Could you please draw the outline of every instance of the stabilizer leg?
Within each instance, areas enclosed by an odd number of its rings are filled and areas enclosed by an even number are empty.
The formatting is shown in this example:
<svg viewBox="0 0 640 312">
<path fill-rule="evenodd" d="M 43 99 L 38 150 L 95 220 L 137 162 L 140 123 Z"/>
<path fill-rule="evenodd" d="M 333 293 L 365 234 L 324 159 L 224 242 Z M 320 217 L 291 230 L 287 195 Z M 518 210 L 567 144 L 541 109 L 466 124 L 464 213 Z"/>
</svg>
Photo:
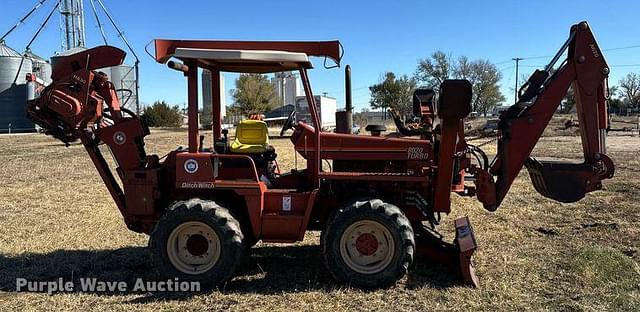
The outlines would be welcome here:
<svg viewBox="0 0 640 312">
<path fill-rule="evenodd" d="M 453 243 L 444 242 L 441 237 L 427 229 L 423 229 L 416 237 L 417 251 L 420 255 L 448 267 L 457 272 L 462 283 L 468 286 L 476 288 L 479 287 L 479 282 L 472 264 L 472 257 L 477 247 L 474 234 L 468 217 L 457 218 L 454 223 L 456 228 L 456 237 Z"/>
</svg>

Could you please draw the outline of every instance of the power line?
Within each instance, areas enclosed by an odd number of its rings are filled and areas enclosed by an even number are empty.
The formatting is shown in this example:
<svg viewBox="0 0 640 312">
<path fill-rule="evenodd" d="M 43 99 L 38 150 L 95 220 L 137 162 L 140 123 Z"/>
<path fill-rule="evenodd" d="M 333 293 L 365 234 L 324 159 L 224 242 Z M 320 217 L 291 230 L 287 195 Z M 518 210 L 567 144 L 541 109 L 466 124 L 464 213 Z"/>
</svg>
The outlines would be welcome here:
<svg viewBox="0 0 640 312">
<path fill-rule="evenodd" d="M 636 48 L 640 48 L 640 45 L 630 45 L 632 46 L 628 46 L 612 48 L 605 49 L 602 51 L 609 51 L 622 50 Z"/>
<path fill-rule="evenodd" d="M 370 94 L 366 94 L 364 95 L 356 96 L 355 99 L 361 99 L 366 98 L 371 96 Z"/>
<path fill-rule="evenodd" d="M 509 77 L 507 81 L 506 85 L 510 84 L 512 80 L 512 75 L 510 74 L 506 76 L 508 76 Z M 511 68 L 515 67 L 516 66 L 511 66 Z"/>
<path fill-rule="evenodd" d="M 603 53 L 605 51 L 611 51 L 624 50 L 629 49 L 640 48 L 640 45 L 630 45 L 628 46 L 616 47 L 604 49 L 602 49 Z M 545 55 L 541 56 L 537 56 L 523 57 L 522 60 L 540 59 L 545 58 L 553 57 L 555 55 Z"/>
<path fill-rule="evenodd" d="M 511 66 L 504 67 L 500 69 L 497 70 L 500 72 L 511 69 L 515 67 L 514 65 L 509 65 Z"/>
<path fill-rule="evenodd" d="M 538 59 L 549 58 L 555 56 L 553 55 L 545 55 L 541 56 L 537 56 L 525 57 L 519 59 L 521 60 L 525 60 Z"/>
<path fill-rule="evenodd" d="M 609 65 L 609 67 L 635 67 L 640 66 L 640 64 L 612 64 L 614 65 Z M 519 65 L 520 67 L 537 68 L 542 68 L 546 65 Z"/>
<path fill-rule="evenodd" d="M 549 58 L 555 55 L 542 55 L 538 56 L 520 57 L 513 58 L 509 60 L 505 60 L 500 62 L 494 63 L 494 65 L 500 65 L 508 63 L 516 60 L 516 65 L 507 66 L 497 70 L 501 72 L 511 69 L 515 67 L 515 72 L 516 80 L 515 84 L 516 88 L 516 99 L 517 97 L 517 92 L 518 78 L 519 67 L 536 68 L 543 68 L 545 65 L 524 65 L 518 64 L 522 61 L 538 59 Z M 601 51 L 609 51 L 624 50 L 629 49 L 640 48 L 640 45 L 631 45 L 627 46 L 617 47 L 604 49 Z M 616 65 L 609 65 L 609 67 L 640 67 L 640 64 L 618 64 Z M 333 94 L 340 94 L 344 93 L 344 90 L 340 90 L 338 91 L 329 91 L 326 93 Z M 362 90 L 368 88 L 368 86 L 362 86 L 351 90 L 354 91 Z M 362 95 L 362 97 L 366 95 Z"/>
<path fill-rule="evenodd" d="M 621 64 L 617 65 L 610 65 L 610 67 L 635 67 L 640 66 L 640 64 Z"/>
<path fill-rule="evenodd" d="M 509 63 L 513 60 L 509 59 L 510 60 L 507 60 L 493 64 L 496 65 L 500 65 L 504 64 Z"/>
<path fill-rule="evenodd" d="M 338 90 L 336 91 L 325 91 L 326 93 L 333 94 L 341 94 L 345 92 L 344 90 Z M 352 89 L 352 92 L 367 89 L 370 87 L 368 86 L 363 86 L 356 88 Z"/>
<path fill-rule="evenodd" d="M 508 63 L 516 60 L 516 65 L 507 66 L 499 69 L 500 72 L 516 67 L 516 76 L 519 70 L 518 66 L 519 67 L 536 68 L 541 68 L 545 65 L 520 65 L 519 62 L 529 60 L 540 59 L 553 57 L 555 55 L 541 55 L 539 56 L 519 57 L 513 58 L 509 60 L 505 60 L 500 62 L 494 63 L 494 65 L 500 65 Z M 640 45 L 631 45 L 627 46 L 617 47 L 604 49 L 601 51 L 609 51 L 624 50 L 629 49 L 640 48 Z M 640 67 L 640 64 L 622 64 L 620 65 L 610 65 L 610 67 Z M 344 90 L 337 91 L 330 91 L 326 93 L 333 94 L 340 94 L 344 93 Z M 363 86 L 352 90 L 356 91 L 368 88 L 368 86 Z M 518 77 L 516 77 L 516 83 L 517 87 L 517 81 Z"/>
</svg>

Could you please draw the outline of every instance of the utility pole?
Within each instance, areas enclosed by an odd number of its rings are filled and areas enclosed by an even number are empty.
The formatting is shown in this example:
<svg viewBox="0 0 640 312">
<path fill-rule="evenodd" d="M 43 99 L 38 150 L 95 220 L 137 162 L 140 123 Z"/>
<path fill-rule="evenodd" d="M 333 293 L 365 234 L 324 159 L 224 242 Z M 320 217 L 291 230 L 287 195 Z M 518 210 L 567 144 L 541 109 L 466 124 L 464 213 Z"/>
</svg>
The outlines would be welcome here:
<svg viewBox="0 0 640 312">
<path fill-rule="evenodd" d="M 514 99 L 514 103 L 517 103 L 518 99 L 518 77 L 519 65 L 519 61 L 523 60 L 523 58 L 515 57 L 517 58 L 511 58 L 516 62 L 515 69 L 515 80 Z"/>
</svg>

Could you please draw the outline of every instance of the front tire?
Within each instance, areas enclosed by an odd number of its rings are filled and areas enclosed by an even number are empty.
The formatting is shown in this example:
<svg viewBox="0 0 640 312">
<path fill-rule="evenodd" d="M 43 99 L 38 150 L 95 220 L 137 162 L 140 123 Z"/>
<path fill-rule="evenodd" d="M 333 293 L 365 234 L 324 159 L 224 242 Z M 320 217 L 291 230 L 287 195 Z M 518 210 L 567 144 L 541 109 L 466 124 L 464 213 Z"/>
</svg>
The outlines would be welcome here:
<svg viewBox="0 0 640 312">
<path fill-rule="evenodd" d="M 196 199 L 181 201 L 174 204 L 157 223 L 150 237 L 149 246 L 156 267 L 164 278 L 177 278 L 181 280 L 196 281 L 205 287 L 216 286 L 230 279 L 241 261 L 245 248 L 243 244 L 243 235 L 238 222 L 226 209 L 211 201 Z"/>
<path fill-rule="evenodd" d="M 352 202 L 336 212 L 327 225 L 321 236 L 323 258 L 327 268 L 338 281 L 349 283 L 360 288 L 371 288 L 388 287 L 404 276 L 413 260 L 415 245 L 414 233 L 409 221 L 399 208 L 377 199 Z"/>
</svg>

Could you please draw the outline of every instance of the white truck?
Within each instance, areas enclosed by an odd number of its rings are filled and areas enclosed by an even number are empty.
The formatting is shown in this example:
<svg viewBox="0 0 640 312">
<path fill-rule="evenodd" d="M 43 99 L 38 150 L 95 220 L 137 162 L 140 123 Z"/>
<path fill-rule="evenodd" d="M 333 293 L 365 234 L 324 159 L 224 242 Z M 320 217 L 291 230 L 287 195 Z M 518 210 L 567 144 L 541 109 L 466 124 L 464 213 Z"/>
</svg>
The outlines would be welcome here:
<svg viewBox="0 0 640 312">
<path fill-rule="evenodd" d="M 337 108 L 337 103 L 335 98 L 324 96 L 314 96 L 317 106 L 319 110 L 318 114 L 320 118 L 321 128 L 324 130 L 332 130 L 336 125 L 336 120 L 335 116 Z M 297 120 L 302 120 L 308 123 L 311 123 L 311 117 L 305 96 L 300 96 L 296 98 L 295 105 Z"/>
</svg>

